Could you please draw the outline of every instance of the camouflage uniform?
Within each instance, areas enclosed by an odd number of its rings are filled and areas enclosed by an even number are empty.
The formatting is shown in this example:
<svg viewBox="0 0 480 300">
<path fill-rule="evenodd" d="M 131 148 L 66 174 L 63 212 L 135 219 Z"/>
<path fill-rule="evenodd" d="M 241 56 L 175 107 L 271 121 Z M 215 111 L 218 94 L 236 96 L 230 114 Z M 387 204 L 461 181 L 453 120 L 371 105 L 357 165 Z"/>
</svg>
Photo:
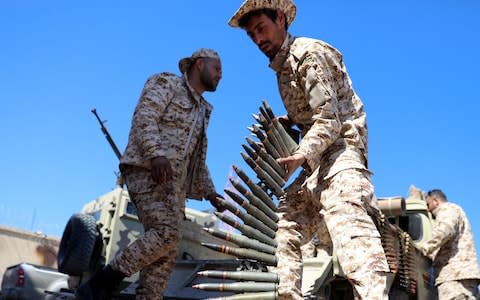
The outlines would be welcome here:
<svg viewBox="0 0 480 300">
<path fill-rule="evenodd" d="M 464 212 L 460 206 L 449 202 L 443 202 L 432 212 L 436 218 L 436 223 L 433 229 L 432 239 L 420 246 L 424 254 L 432 259 L 436 274 L 436 283 L 440 300 L 449 299 L 474 299 L 477 294 L 477 285 L 480 278 L 480 272 L 471 228 L 468 220 Z"/>
<path fill-rule="evenodd" d="M 144 235 L 118 254 L 111 263 L 113 269 L 118 270 L 129 276 L 140 271 L 140 282 L 137 291 L 137 299 L 162 299 L 162 295 L 170 275 L 174 268 L 178 245 L 181 238 L 180 224 L 184 218 L 185 197 L 200 200 L 207 195 L 214 193 L 215 189 L 205 162 L 207 145 L 206 130 L 212 106 L 189 85 L 186 73 L 181 77 L 168 73 L 161 73 L 150 77 L 146 83 L 134 113 L 127 147 L 121 159 L 120 169 L 125 177 L 130 196 L 137 209 L 139 218 L 145 229 Z M 152 180 L 150 169 L 150 160 L 163 155 L 169 160 L 173 171 L 173 180 L 161 186 Z"/>
<path fill-rule="evenodd" d="M 303 138 L 296 153 L 304 154 L 308 166 L 287 190 L 286 196 L 279 200 L 279 229 L 277 233 L 279 262 L 276 270 L 280 275 L 279 293 L 283 299 L 301 299 L 301 253 L 300 246 L 310 240 L 319 227 L 328 229 L 329 235 L 323 234 L 324 238 L 330 238 L 344 273 L 352 284 L 357 299 L 386 299 L 386 274 L 389 270 L 381 242 L 380 235 L 366 209 L 373 196 L 373 188 L 367 166 L 367 133 L 366 118 L 362 102 L 355 93 L 339 52 L 324 42 L 307 38 L 295 38 L 288 35 L 280 50 L 270 64 L 271 68 L 276 71 L 280 93 L 290 119 L 301 128 Z"/>
<path fill-rule="evenodd" d="M 336 253 L 346 276 L 353 285 L 355 298 L 369 300 L 386 299 L 386 273 L 389 269 L 380 239 L 380 235 L 366 209 L 370 205 L 374 193 L 367 167 L 367 129 L 363 104 L 354 91 L 339 52 L 325 42 L 307 38 L 295 38 L 287 34 L 281 48 L 271 61 L 270 66 L 276 73 L 281 97 L 290 119 L 302 129 L 302 140 L 296 153 L 305 156 L 307 166 L 286 190 L 286 195 L 279 200 L 279 227 L 276 236 L 278 242 L 277 255 L 279 259 L 276 270 L 280 277 L 279 293 L 280 299 L 303 299 L 301 292 L 302 257 L 301 246 L 309 241 L 316 233 L 325 253 L 329 252 L 330 245 Z M 245 0 L 229 21 L 231 27 L 240 27 L 240 21 L 245 14 L 265 8 L 282 11 L 285 15 L 286 24 L 291 26 L 296 14 L 296 7 L 292 0 Z"/>
</svg>

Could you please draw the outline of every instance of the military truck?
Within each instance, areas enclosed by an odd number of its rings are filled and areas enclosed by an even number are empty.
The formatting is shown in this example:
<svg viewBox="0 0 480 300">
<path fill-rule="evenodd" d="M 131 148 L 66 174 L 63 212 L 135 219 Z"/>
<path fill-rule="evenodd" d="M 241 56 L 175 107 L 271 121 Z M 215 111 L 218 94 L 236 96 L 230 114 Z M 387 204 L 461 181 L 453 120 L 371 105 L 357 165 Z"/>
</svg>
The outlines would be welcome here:
<svg viewBox="0 0 480 300">
<path fill-rule="evenodd" d="M 242 157 L 252 169 L 258 181 L 251 178 L 237 166 L 232 167 L 241 180 L 229 179 L 236 191 L 225 189 L 226 194 L 233 202 L 218 199 L 235 217 L 230 217 L 224 213 L 206 214 L 187 209 L 182 231 L 183 235 L 176 267 L 164 295 L 164 299 L 199 299 L 214 298 L 230 300 L 251 299 L 264 300 L 277 299 L 278 276 L 268 269 L 277 264 L 275 233 L 277 229 L 276 200 L 284 194 L 286 183 L 283 179 L 285 172 L 274 159 L 292 154 L 299 145 L 290 129 L 282 127 L 265 100 L 259 114 L 253 116 L 258 123 L 248 129 L 259 139 L 255 141 L 247 138 L 248 145 L 242 145 L 246 152 Z M 394 197 L 378 199 L 380 210 L 372 208 L 368 210 L 382 237 L 382 242 L 391 271 L 388 279 L 390 299 L 410 300 L 436 299 L 431 262 L 418 251 L 416 247 L 430 238 L 433 221 L 420 190 L 412 187 L 408 198 Z M 91 273 L 113 258 L 118 251 L 141 234 L 143 230 L 137 218 L 134 205 L 130 201 L 127 190 L 119 186 L 113 191 L 86 205 L 82 213 L 73 215 L 66 226 L 61 242 L 57 261 L 59 270 L 70 275 L 70 286 L 71 292 L 82 282 L 88 279 Z M 302 290 L 306 299 L 353 299 L 353 291 L 340 266 L 334 252 L 304 258 Z M 133 298 L 137 278 L 135 274 L 124 281 L 115 298 Z M 234 227 L 236 232 L 227 232 L 218 227 L 218 219 Z"/>
<path fill-rule="evenodd" d="M 129 198 L 127 190 L 118 186 L 114 190 L 85 205 L 81 213 L 72 216 L 66 226 L 60 246 L 58 258 L 58 269 L 69 276 L 69 290 L 73 292 L 78 285 L 88 279 L 92 272 L 113 258 L 116 253 L 143 233 L 143 229 L 137 218 L 135 208 Z M 436 293 L 430 261 L 419 252 L 415 246 L 424 242 L 431 237 L 432 218 L 428 211 L 421 192 L 412 186 L 407 200 L 402 197 L 379 198 L 378 203 L 385 217 L 386 224 L 394 234 L 390 234 L 390 241 L 383 231 L 384 244 L 390 265 L 395 267 L 389 280 L 391 299 L 436 299 Z M 200 284 L 233 284 L 235 280 L 214 279 L 197 275 L 197 273 L 207 270 L 235 271 L 246 270 L 261 272 L 267 269 L 260 263 L 255 265 L 255 261 L 238 259 L 233 256 L 215 251 L 201 245 L 201 243 L 218 244 L 232 247 L 236 245 L 208 234 L 204 228 L 221 232 L 219 219 L 212 214 L 198 211 L 187 208 L 182 230 L 183 234 L 176 267 L 165 293 L 165 299 L 201 299 L 219 297 L 234 297 L 234 291 L 228 292 L 198 290 L 191 287 Z M 353 290 L 346 280 L 334 253 L 333 255 L 309 257 L 304 258 L 303 283 L 302 289 L 306 299 L 353 299 Z M 138 278 L 137 274 L 123 281 L 117 296 L 122 299 L 129 297 L 133 299 Z M 253 299 L 268 299 L 266 298 L 249 298 Z"/>
<path fill-rule="evenodd" d="M 433 221 L 428 209 L 421 190 L 411 185 L 408 197 L 386 197 L 378 198 L 378 204 L 383 214 L 370 213 L 377 218 L 376 222 L 382 236 L 382 244 L 385 250 L 391 271 L 388 278 L 388 284 L 390 288 L 389 299 L 413 299 L 424 300 L 437 299 L 437 292 L 434 283 L 434 276 L 431 261 L 420 252 L 417 247 L 431 238 Z M 304 269 L 302 290 L 306 299 L 353 299 L 353 292 L 352 288 L 345 278 L 334 252 L 332 256 L 320 256 L 304 258 Z"/>
<path fill-rule="evenodd" d="M 69 275 L 69 288 L 72 292 L 94 272 L 115 256 L 119 250 L 131 243 L 143 233 L 143 228 L 138 219 L 135 207 L 131 201 L 127 190 L 118 185 L 115 189 L 86 204 L 80 213 L 72 215 L 66 226 L 61 241 L 57 261 L 59 271 Z M 186 208 L 186 217 L 183 223 L 183 238 L 181 242 L 175 270 L 165 293 L 165 299 L 201 299 L 218 295 L 219 293 L 193 289 L 190 285 L 205 282 L 204 278 L 195 276 L 197 272 L 205 268 L 217 268 L 220 263 L 223 268 L 234 270 L 241 267 L 241 263 L 232 256 L 226 254 L 222 254 L 201 246 L 200 242 L 214 243 L 225 242 L 207 233 L 203 228 L 218 229 L 219 225 L 218 219 L 212 214 Z M 138 273 L 123 281 L 117 295 L 120 298 L 134 298 L 135 289 L 137 285 Z"/>
</svg>

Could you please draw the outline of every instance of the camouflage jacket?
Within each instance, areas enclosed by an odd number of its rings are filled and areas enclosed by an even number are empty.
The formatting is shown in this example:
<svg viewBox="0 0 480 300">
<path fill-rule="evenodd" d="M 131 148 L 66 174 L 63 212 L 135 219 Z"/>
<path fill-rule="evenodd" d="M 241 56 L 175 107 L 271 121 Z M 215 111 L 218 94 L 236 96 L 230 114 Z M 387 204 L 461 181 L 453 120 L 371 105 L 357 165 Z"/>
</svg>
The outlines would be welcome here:
<svg viewBox="0 0 480 300">
<path fill-rule="evenodd" d="M 315 179 L 328 178 L 343 170 L 353 168 L 366 170 L 367 156 L 367 134 L 366 115 L 364 111 L 363 104 L 353 89 L 340 53 L 334 48 L 323 41 L 300 37 L 293 37 L 288 34 L 280 51 L 270 63 L 270 67 L 276 71 L 280 93 L 289 118 L 302 129 L 302 139 L 297 152 L 304 155 L 310 168 L 316 173 Z"/>
<path fill-rule="evenodd" d="M 187 198 L 200 199 L 215 191 L 206 162 L 207 142 L 206 131 L 212 107 L 208 102 L 191 87 L 185 77 L 179 77 L 170 73 L 161 73 L 151 76 L 146 82 L 133 115 L 131 128 L 127 147 L 120 161 L 120 168 L 126 165 L 132 165 L 150 169 L 151 159 L 161 156 L 168 158 L 174 171 L 179 173 L 180 183 L 185 185 Z"/>
<path fill-rule="evenodd" d="M 422 252 L 433 260 L 433 265 L 435 269 L 437 285 L 444 282 L 453 280 L 476 279 L 480 279 L 480 272 L 471 228 L 468 220 L 461 206 L 448 202 L 440 205 L 434 212 L 436 219 L 432 234 L 432 239 L 421 245 Z"/>
</svg>

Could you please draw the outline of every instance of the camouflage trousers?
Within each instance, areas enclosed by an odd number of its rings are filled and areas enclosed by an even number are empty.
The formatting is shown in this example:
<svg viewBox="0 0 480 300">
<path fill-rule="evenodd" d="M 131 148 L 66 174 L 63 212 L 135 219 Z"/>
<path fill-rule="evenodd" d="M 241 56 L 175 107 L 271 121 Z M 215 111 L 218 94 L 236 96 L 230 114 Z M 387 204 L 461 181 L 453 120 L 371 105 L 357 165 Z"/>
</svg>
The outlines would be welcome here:
<svg viewBox="0 0 480 300">
<path fill-rule="evenodd" d="M 185 195 L 178 187 L 182 184 L 175 184 L 159 185 L 152 180 L 150 171 L 142 168 L 134 167 L 129 167 L 124 173 L 130 197 L 137 209 L 138 217 L 144 228 L 144 234 L 118 254 L 110 264 L 113 269 L 121 271 L 129 276 L 140 271 L 140 276 L 136 299 L 154 300 L 163 299 L 163 293 L 175 265 L 178 248 L 181 237 L 181 223 L 184 218 L 185 202 Z"/>
<path fill-rule="evenodd" d="M 310 241 L 313 236 L 318 236 L 318 245 L 331 254 L 333 248 L 345 275 L 354 288 L 355 299 L 372 300 L 388 299 L 386 276 L 389 269 L 381 242 L 380 235 L 365 207 L 370 204 L 373 194 L 373 188 L 368 174 L 356 169 L 348 169 L 340 172 L 327 180 L 321 181 L 313 194 L 302 187 L 307 175 L 301 174 L 287 189 L 286 195 L 280 199 L 278 212 L 279 218 L 279 228 L 276 235 L 278 263 L 272 271 L 278 273 L 280 277 L 279 292 L 279 299 L 303 299 L 301 291 L 302 259 L 301 246 Z"/>
<path fill-rule="evenodd" d="M 456 281 L 447 281 L 442 283 L 437 286 L 438 292 L 439 300 L 473 300 L 478 299 L 479 295 L 477 288 L 478 284 L 478 280 L 460 280 Z"/>
</svg>

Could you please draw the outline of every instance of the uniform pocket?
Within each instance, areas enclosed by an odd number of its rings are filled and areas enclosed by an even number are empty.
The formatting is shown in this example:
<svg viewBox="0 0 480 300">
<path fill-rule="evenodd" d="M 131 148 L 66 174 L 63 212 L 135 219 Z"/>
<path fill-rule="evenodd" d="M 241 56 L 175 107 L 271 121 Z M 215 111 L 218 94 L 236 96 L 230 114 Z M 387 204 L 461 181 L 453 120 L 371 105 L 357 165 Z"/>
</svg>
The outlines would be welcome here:
<svg viewBox="0 0 480 300">
<path fill-rule="evenodd" d="M 169 104 L 162 118 L 162 125 L 166 125 L 172 127 L 176 127 L 179 125 L 186 124 L 187 120 L 191 119 L 191 115 L 193 108 L 193 103 L 187 98 L 179 97 L 181 98 L 177 98 Z"/>
</svg>

